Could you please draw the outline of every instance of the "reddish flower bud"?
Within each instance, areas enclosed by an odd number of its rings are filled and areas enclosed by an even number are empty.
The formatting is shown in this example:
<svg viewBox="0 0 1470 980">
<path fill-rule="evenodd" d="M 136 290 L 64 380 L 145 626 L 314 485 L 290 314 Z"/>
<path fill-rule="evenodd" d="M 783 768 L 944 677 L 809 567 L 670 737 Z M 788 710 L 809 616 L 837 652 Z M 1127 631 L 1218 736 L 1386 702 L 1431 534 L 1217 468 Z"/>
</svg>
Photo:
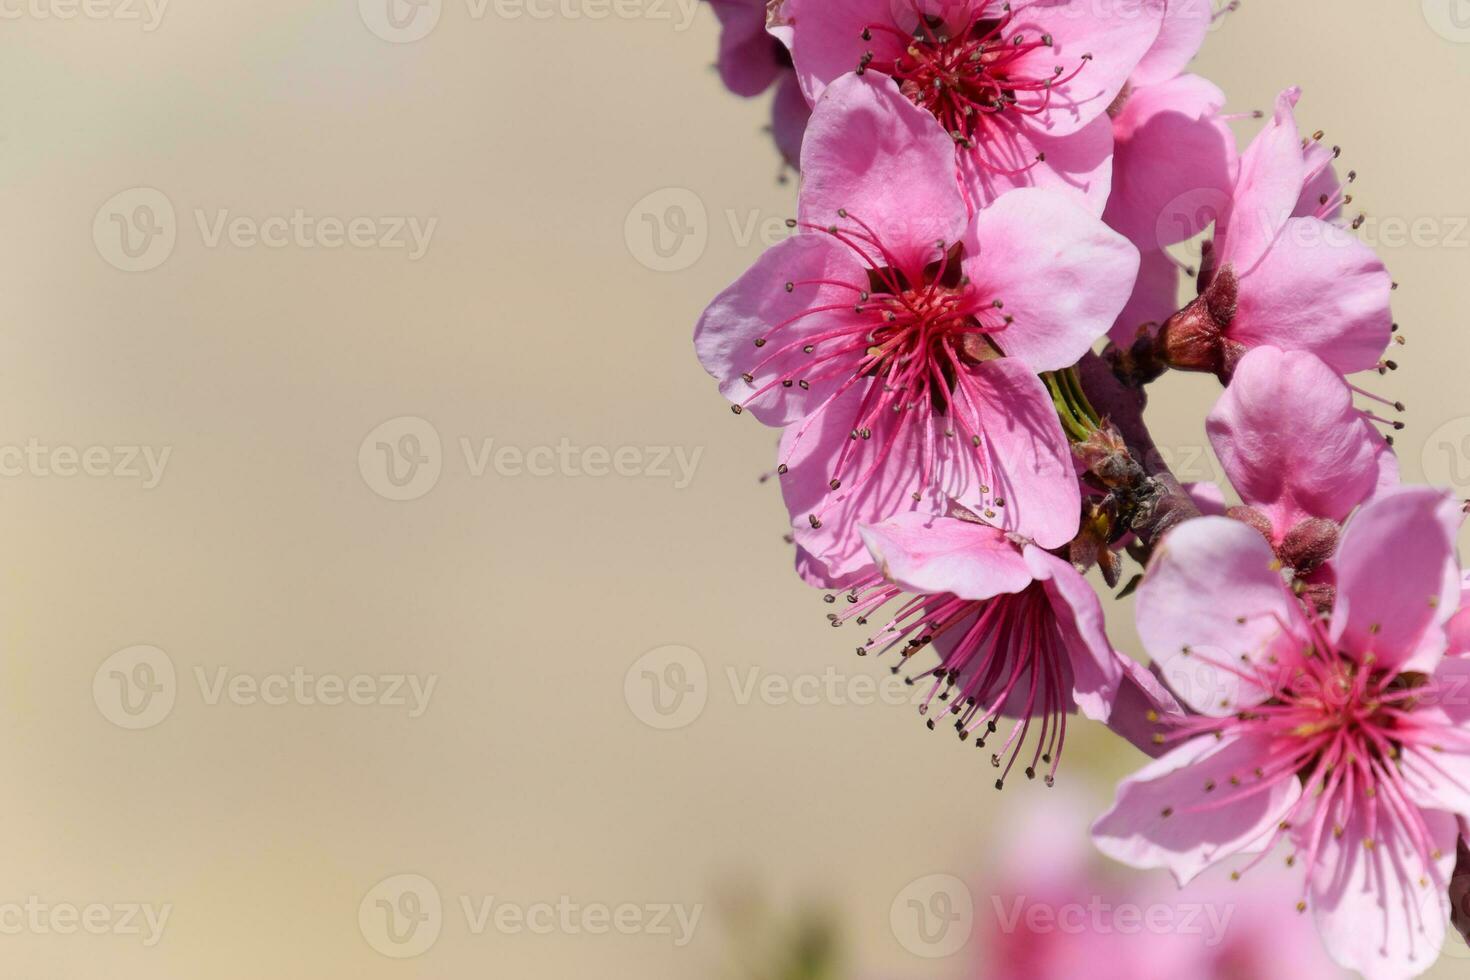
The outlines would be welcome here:
<svg viewBox="0 0 1470 980">
<path fill-rule="evenodd" d="M 1289 530 L 1276 550 L 1278 557 L 1299 576 L 1307 575 L 1331 558 L 1336 550 L 1340 534 L 1340 527 L 1336 522 L 1323 518 L 1311 518 L 1303 520 Z"/>
<path fill-rule="evenodd" d="M 1159 348 L 1163 359 L 1169 366 L 1183 370 L 1215 373 L 1223 381 L 1227 381 L 1246 348 L 1224 335 L 1236 313 L 1238 285 L 1233 268 L 1228 265 L 1219 270 L 1201 294 L 1168 320 L 1159 331 Z"/>
</svg>

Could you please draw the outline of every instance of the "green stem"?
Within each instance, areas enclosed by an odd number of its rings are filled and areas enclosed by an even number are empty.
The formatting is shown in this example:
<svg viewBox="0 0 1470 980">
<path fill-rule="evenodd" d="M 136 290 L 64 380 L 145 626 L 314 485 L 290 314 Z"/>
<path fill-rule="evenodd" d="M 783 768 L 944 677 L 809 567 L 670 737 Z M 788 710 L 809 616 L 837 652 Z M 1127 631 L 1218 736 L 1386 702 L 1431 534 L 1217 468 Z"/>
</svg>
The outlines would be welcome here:
<svg viewBox="0 0 1470 980">
<path fill-rule="evenodd" d="M 1101 427 L 1101 418 L 1084 393 L 1075 369 L 1068 368 L 1060 371 L 1042 373 L 1041 377 L 1048 390 L 1063 428 L 1072 442 L 1084 442 Z"/>
</svg>

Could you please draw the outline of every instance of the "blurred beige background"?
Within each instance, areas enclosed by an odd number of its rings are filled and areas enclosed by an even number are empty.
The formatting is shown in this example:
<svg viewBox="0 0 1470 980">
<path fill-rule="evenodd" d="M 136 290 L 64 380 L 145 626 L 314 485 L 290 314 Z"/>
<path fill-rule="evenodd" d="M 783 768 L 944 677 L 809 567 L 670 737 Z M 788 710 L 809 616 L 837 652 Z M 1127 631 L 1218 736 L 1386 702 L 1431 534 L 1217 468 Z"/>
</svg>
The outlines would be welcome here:
<svg viewBox="0 0 1470 980">
<path fill-rule="evenodd" d="M 780 499 L 755 479 L 771 460 L 774 434 L 732 414 L 693 358 L 689 331 L 703 304 L 759 254 L 763 230 L 794 207 L 765 134 L 766 103 L 727 96 L 711 69 L 717 25 L 689 0 L 429 0 L 389 21 L 384 0 L 170 0 L 3 0 L 0 10 L 0 752 L 0 867 L 0 973 L 27 978 L 718 977 L 732 945 L 718 903 L 727 891 L 756 891 L 780 910 L 827 902 L 841 917 L 852 964 L 871 977 L 956 977 L 965 960 L 916 957 L 890 925 L 890 907 L 911 881 L 940 872 L 983 881 L 997 798 L 986 759 L 923 726 L 907 705 L 855 705 L 886 672 L 824 623 L 824 604 L 791 575 Z M 1374 387 L 1410 402 L 1403 467 L 1470 492 L 1469 126 L 1470 5 L 1457 0 L 1254 0 L 1214 32 L 1199 65 L 1247 111 L 1300 82 L 1302 122 L 1340 144 L 1397 280 L 1403 370 Z M 1158 387 L 1158 432 L 1189 470 L 1215 382 L 1182 376 Z M 1062 776 L 1104 801 L 1137 756 L 1089 730 L 1069 745 Z M 570 928 L 513 924 L 539 901 L 577 909 Z M 1135 650 L 1126 604 L 1109 608 L 1115 641 Z M 648 220 L 693 233 L 658 252 Z M 1045 790 L 1020 781 L 1006 793 L 1044 804 Z M 657 906 L 701 911 L 688 931 Z"/>
</svg>

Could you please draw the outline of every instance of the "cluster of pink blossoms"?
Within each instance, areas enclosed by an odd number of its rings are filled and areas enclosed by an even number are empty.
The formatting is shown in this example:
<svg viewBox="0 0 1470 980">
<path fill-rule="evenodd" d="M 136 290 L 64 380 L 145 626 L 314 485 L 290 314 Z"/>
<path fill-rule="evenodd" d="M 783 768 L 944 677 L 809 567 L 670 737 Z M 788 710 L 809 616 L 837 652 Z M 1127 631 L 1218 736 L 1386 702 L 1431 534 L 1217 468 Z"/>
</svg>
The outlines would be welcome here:
<svg viewBox="0 0 1470 980">
<path fill-rule="evenodd" d="M 1355 237 L 1337 150 L 1297 128 L 1298 89 L 1282 92 L 1259 135 L 1240 151 L 1221 90 L 1187 70 L 1218 13 L 1204 0 L 712 0 L 723 25 L 721 77 L 744 96 L 777 86 L 775 136 L 801 177 L 794 231 L 712 302 L 695 329 L 696 352 L 736 411 L 782 430 L 776 473 L 791 516 L 799 575 L 828 593 L 832 622 L 873 626 L 859 653 L 934 658 L 909 676 L 929 689 L 925 718 L 986 749 L 999 787 L 1018 773 L 1054 782 L 1074 713 L 1105 724 L 1153 756 L 1092 829 L 1101 851 L 1136 868 L 1169 868 L 1182 884 L 1217 864 L 1243 875 L 1260 861 L 1285 861 L 1302 876 L 1297 910 L 1312 913 L 1332 958 L 1374 980 L 1414 977 L 1432 965 L 1444 938 L 1461 838 L 1470 832 L 1470 618 L 1455 546 L 1464 510 L 1437 490 L 1400 486 L 1390 435 L 1396 405 L 1348 379 L 1393 368 L 1392 280 L 1380 259 Z M 1213 373 L 1226 387 L 1205 428 L 1239 504 L 1217 486 L 1181 486 L 1163 464 L 1141 419 L 1146 385 L 1168 369 Z M 1117 586 L 1126 554 L 1145 566 L 1136 584 L 1138 629 L 1153 663 L 1147 670 L 1112 647 L 1089 569 Z M 1204 233 L 1201 262 L 1187 270 L 1165 250 Z"/>
</svg>

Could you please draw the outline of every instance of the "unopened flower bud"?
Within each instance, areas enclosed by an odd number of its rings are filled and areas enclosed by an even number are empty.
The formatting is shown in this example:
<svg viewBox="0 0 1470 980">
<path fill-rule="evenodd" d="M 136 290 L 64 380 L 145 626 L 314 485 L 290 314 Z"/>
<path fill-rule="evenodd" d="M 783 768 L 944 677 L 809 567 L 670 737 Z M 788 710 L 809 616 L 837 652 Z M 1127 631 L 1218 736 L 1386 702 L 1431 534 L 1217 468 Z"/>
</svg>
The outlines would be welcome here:
<svg viewBox="0 0 1470 980">
<path fill-rule="evenodd" d="M 1300 522 L 1288 531 L 1277 550 L 1278 557 L 1301 577 L 1315 570 L 1334 555 L 1340 535 L 1340 527 L 1336 522 L 1323 518 L 1309 518 Z"/>
<path fill-rule="evenodd" d="M 1160 330 L 1159 347 L 1162 358 L 1169 366 L 1182 370 L 1210 372 L 1227 381 L 1245 350 L 1244 346 L 1226 336 L 1226 331 L 1235 316 L 1238 293 L 1238 284 L 1233 268 L 1227 265 L 1218 272 L 1199 296 L 1167 321 Z"/>
</svg>

